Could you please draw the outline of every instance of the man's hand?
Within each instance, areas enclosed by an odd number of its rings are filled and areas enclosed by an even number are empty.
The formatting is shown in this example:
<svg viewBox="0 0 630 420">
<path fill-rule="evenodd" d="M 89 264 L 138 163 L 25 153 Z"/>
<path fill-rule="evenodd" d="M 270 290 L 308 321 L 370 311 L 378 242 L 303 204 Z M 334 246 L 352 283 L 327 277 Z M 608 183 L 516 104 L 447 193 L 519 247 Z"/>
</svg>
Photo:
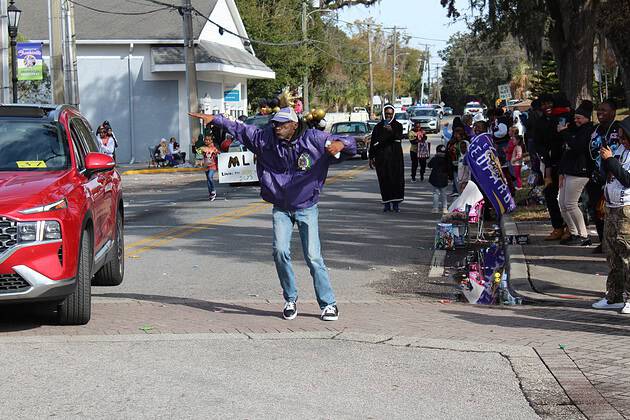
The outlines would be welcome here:
<svg viewBox="0 0 630 420">
<path fill-rule="evenodd" d="M 612 157 L 613 155 L 612 150 L 608 147 L 602 147 L 600 150 L 600 155 L 602 159 L 604 161 Z"/>
<path fill-rule="evenodd" d="M 214 118 L 214 115 L 212 115 L 200 113 L 189 112 L 188 114 L 190 117 L 202 119 L 204 123 L 204 125 L 206 125 L 212 122 Z"/>
<path fill-rule="evenodd" d="M 326 147 L 327 152 L 332 156 L 334 156 L 341 152 L 344 148 L 345 146 L 342 141 L 336 140 L 334 141 L 333 141 L 327 146 Z"/>
</svg>

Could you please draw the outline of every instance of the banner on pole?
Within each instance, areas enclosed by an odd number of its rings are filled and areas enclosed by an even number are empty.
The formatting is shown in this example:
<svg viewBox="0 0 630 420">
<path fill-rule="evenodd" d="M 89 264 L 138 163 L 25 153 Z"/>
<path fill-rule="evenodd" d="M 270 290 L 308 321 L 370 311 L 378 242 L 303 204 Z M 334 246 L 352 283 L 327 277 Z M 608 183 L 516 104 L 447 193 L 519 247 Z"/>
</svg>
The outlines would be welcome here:
<svg viewBox="0 0 630 420">
<path fill-rule="evenodd" d="M 469 147 L 466 157 L 466 162 L 469 166 L 473 179 L 491 203 L 499 216 L 514 210 L 516 206 L 503 173 L 497 152 L 494 146 L 492 136 L 484 133 L 473 138 Z"/>
<path fill-rule="evenodd" d="M 42 48 L 40 43 L 17 43 L 17 56 L 18 80 L 23 81 L 30 80 L 30 81 L 43 79 L 43 71 Z"/>
</svg>

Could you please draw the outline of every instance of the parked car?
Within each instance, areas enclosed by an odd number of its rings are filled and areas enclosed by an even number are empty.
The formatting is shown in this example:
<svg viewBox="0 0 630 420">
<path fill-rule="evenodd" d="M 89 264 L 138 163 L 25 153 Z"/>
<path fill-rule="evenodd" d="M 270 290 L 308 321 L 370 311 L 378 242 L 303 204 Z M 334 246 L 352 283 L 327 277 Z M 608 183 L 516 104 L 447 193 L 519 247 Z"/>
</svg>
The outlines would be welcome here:
<svg viewBox="0 0 630 420">
<path fill-rule="evenodd" d="M 268 124 L 273 116 L 272 114 L 267 114 L 269 115 L 257 115 L 251 116 L 246 119 L 245 119 L 243 123 L 247 125 L 253 125 L 257 127 L 257 128 L 261 128 Z"/>
<path fill-rule="evenodd" d="M 475 115 L 476 114 L 484 111 L 484 107 L 481 103 L 476 101 L 472 101 L 467 103 L 464 108 L 464 115 L 467 114 Z"/>
<path fill-rule="evenodd" d="M 403 127 L 403 135 L 407 135 L 409 131 L 410 127 L 410 125 L 409 114 L 405 111 L 399 111 L 397 110 L 395 114 L 395 118 Z"/>
<path fill-rule="evenodd" d="M 370 133 L 372 132 L 374 128 L 380 121 L 381 120 L 368 120 L 367 122 L 369 129 Z"/>
<path fill-rule="evenodd" d="M 55 303 L 58 322 L 62 324 L 86 324 L 91 318 L 91 285 L 118 285 L 123 281 L 124 267 L 123 206 L 121 180 L 112 157 L 98 152 L 98 144 L 90 125 L 77 109 L 70 106 L 2 105 L 0 109 L 0 232 L 0 303 L 12 303 L 49 301 Z"/>
<path fill-rule="evenodd" d="M 367 152 L 370 142 L 372 131 L 367 122 L 340 122 L 332 124 L 330 134 L 338 134 L 352 136 L 355 140 L 358 154 L 360 155 L 362 159 L 367 159 Z"/>
<path fill-rule="evenodd" d="M 444 115 L 447 116 L 453 115 L 453 109 L 450 107 L 445 107 L 443 108 L 444 112 Z"/>
<path fill-rule="evenodd" d="M 444 114 L 444 111 L 442 105 L 438 104 L 431 104 L 427 106 L 429 106 L 431 107 L 437 111 L 440 118 L 440 119 L 443 118 Z"/>
<path fill-rule="evenodd" d="M 440 128 L 440 121 L 441 119 L 438 111 L 432 107 L 428 107 L 424 108 L 415 108 L 411 117 L 411 123 L 420 122 L 421 127 L 426 131 L 435 133 L 439 132 Z"/>
</svg>

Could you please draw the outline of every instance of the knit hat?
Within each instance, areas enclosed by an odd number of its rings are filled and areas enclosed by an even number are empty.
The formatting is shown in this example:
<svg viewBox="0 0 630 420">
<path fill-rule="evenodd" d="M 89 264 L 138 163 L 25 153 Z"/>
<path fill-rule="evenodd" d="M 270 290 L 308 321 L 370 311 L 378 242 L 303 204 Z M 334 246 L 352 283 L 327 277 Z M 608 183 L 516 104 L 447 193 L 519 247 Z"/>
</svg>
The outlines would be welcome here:
<svg viewBox="0 0 630 420">
<path fill-rule="evenodd" d="M 589 100 L 583 100 L 578 107 L 574 113 L 582 116 L 590 120 L 592 118 L 593 108 L 593 103 Z"/>
</svg>

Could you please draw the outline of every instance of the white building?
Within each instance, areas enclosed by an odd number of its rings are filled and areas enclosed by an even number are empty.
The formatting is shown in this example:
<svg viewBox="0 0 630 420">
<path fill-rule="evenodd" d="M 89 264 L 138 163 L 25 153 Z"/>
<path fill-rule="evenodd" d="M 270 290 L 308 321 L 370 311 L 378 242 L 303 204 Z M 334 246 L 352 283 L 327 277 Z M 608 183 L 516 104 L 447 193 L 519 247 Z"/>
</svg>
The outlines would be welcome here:
<svg viewBox="0 0 630 420">
<path fill-rule="evenodd" d="M 183 54 L 183 30 L 182 17 L 175 10 L 163 10 L 141 15 L 116 15 L 96 12 L 85 7 L 118 12 L 144 12 L 162 8 L 145 2 L 132 2 L 125 0 L 81 0 L 75 2 L 80 109 L 95 128 L 104 120 L 110 121 L 119 142 L 117 155 L 120 162 L 145 161 L 149 158 L 148 148 L 157 144 L 162 137 L 176 137 L 184 150 L 190 150 L 189 124 Z M 192 0 L 193 7 L 213 22 L 199 16 L 193 17 L 193 33 L 196 45 L 198 94 L 203 107 L 210 112 L 228 112 L 237 116 L 247 111 L 247 79 L 274 79 L 276 74 L 255 56 L 252 46 L 239 37 L 249 37 L 233 0 Z M 19 31 L 32 42 L 42 42 L 44 46 L 44 60 L 48 63 L 48 2 L 44 0 L 18 0 L 17 5 L 22 11 Z"/>
</svg>

